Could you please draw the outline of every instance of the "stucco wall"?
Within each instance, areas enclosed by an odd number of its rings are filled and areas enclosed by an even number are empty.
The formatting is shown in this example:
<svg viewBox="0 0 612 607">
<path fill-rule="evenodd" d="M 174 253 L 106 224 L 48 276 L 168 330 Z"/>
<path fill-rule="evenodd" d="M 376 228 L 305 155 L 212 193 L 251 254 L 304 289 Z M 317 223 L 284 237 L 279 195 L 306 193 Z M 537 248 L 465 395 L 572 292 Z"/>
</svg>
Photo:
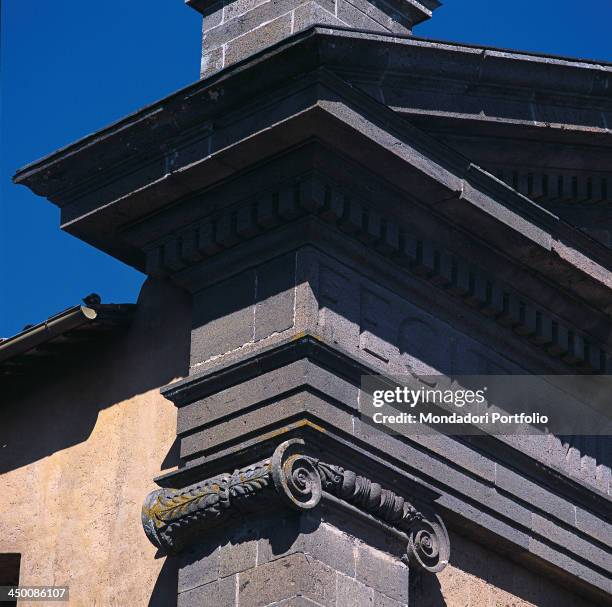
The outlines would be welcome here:
<svg viewBox="0 0 612 607">
<path fill-rule="evenodd" d="M 181 291 L 148 280 L 141 293 L 137 316 L 127 334 L 103 346 L 85 346 L 77 360 L 63 362 L 19 389 L 19 396 L 4 404 L 0 443 L 0 465 L 3 502 L 0 520 L 0 552 L 21 552 L 21 585 L 70 585 L 70 606 L 141 606 L 166 604 L 164 592 L 176 597 L 176 580 L 166 565 L 158 582 L 164 559 L 155 559 L 155 548 L 147 541 L 140 524 L 140 511 L 143 499 L 154 487 L 153 479 L 162 469 L 176 464 L 173 447 L 176 431 L 176 409 L 159 394 L 159 387 L 187 373 L 190 315 L 187 297 Z"/>
<path fill-rule="evenodd" d="M 535 571 L 531 571 L 507 558 L 461 535 L 450 532 L 452 550 L 450 564 L 441 572 L 435 576 L 422 575 L 415 587 L 415 607 L 594 607 L 595 603 L 590 602 L 574 594 L 569 587 L 561 584 Z"/>
</svg>

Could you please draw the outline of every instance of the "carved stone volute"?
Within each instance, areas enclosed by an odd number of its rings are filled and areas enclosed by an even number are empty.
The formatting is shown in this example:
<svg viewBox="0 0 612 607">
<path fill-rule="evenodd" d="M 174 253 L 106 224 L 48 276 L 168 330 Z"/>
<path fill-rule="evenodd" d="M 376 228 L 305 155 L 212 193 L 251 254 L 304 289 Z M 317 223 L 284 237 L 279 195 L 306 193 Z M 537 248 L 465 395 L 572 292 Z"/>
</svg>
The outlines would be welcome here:
<svg viewBox="0 0 612 607">
<path fill-rule="evenodd" d="M 432 572 L 441 571 L 448 563 L 450 552 L 449 538 L 444 524 L 438 515 L 417 509 L 407 499 L 352 471 L 324 462 L 305 453 L 305 442 L 301 439 L 291 439 L 278 446 L 270 459 L 263 460 L 247 467 L 178 489 L 160 489 L 149 494 L 142 508 L 142 523 L 148 538 L 157 547 L 168 552 L 177 552 L 200 537 L 242 515 L 263 511 L 271 505 L 285 506 L 298 510 L 310 510 L 316 508 L 323 498 L 338 504 L 344 504 L 376 523 L 393 529 L 394 533 L 406 542 L 405 562 Z"/>
</svg>

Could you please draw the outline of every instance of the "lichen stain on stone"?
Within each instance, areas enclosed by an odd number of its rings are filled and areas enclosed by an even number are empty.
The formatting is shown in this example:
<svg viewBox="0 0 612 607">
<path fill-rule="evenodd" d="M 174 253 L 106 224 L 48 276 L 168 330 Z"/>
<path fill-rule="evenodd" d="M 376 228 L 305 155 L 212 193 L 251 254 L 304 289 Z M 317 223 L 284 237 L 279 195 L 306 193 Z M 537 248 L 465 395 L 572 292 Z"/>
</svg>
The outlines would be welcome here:
<svg viewBox="0 0 612 607">
<path fill-rule="evenodd" d="M 298 428 L 305 427 L 310 427 L 317 431 L 321 433 L 326 433 L 326 431 L 323 427 L 316 424 L 306 419 L 302 419 L 294 423 L 280 428 L 272 431 L 265 435 L 264 439 L 274 438 L 275 437 L 282 436 L 287 433 Z"/>
<path fill-rule="evenodd" d="M 314 333 L 309 332 L 305 331 L 300 331 L 296 333 L 291 337 L 291 341 L 298 341 L 306 337 L 309 337 L 319 342 L 323 343 L 324 341 L 320 336 Z"/>
</svg>

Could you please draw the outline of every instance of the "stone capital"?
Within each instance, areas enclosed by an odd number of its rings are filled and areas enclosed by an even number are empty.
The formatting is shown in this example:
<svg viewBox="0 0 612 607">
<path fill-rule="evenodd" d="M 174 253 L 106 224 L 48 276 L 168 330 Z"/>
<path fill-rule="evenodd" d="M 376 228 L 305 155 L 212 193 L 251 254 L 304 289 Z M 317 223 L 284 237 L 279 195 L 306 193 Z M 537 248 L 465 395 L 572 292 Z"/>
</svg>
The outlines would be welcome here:
<svg viewBox="0 0 612 607">
<path fill-rule="evenodd" d="M 142 521 L 145 532 L 152 543 L 165 552 L 177 553 L 189 545 L 200 541 L 214 529 L 238 523 L 242 517 L 249 517 L 266 512 L 271 508 L 289 508 L 300 511 L 315 509 L 323 501 L 351 516 L 362 519 L 405 543 L 404 561 L 430 572 L 439 572 L 448 564 L 450 553 L 449 537 L 442 519 L 432 511 L 416 506 L 408 499 L 353 471 L 308 455 L 305 440 L 294 438 L 281 443 L 269 459 L 177 489 L 162 488 L 153 492 L 146 498 L 142 511 Z"/>
</svg>

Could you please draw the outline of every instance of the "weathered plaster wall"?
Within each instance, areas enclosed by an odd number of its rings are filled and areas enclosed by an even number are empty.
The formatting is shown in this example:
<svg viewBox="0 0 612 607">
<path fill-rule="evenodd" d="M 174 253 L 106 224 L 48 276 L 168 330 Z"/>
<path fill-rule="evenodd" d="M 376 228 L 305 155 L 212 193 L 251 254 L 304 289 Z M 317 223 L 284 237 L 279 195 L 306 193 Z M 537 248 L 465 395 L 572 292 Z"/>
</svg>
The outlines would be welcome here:
<svg viewBox="0 0 612 607">
<path fill-rule="evenodd" d="M 594 607 L 595 604 L 585 600 L 572 593 L 569 589 L 556 583 L 552 580 L 527 569 L 500 555 L 460 535 L 451 532 L 451 542 L 452 550 L 450 564 L 441 572 L 435 576 L 422 576 L 415 588 L 415 605 L 419 607 Z"/>
<path fill-rule="evenodd" d="M 154 488 L 153 477 L 177 462 L 172 448 L 176 429 L 176 408 L 159 394 L 159 387 L 187 373 L 188 361 L 190 310 L 187 297 L 180 291 L 162 284 L 148 281 L 141 292 L 137 317 L 126 334 L 101 347 L 85 346 L 78 359 L 49 370 L 46 377 L 32 377 L 34 384 L 20 388 L 20 396 L 4 403 L 0 458 L 3 502 L 0 520 L 0 552 L 21 552 L 21 585 L 70 585 L 70 606 L 140 606 L 170 604 L 164 597 L 176 597 L 176 579 L 145 537 L 139 521 L 143 497 Z"/>
</svg>

